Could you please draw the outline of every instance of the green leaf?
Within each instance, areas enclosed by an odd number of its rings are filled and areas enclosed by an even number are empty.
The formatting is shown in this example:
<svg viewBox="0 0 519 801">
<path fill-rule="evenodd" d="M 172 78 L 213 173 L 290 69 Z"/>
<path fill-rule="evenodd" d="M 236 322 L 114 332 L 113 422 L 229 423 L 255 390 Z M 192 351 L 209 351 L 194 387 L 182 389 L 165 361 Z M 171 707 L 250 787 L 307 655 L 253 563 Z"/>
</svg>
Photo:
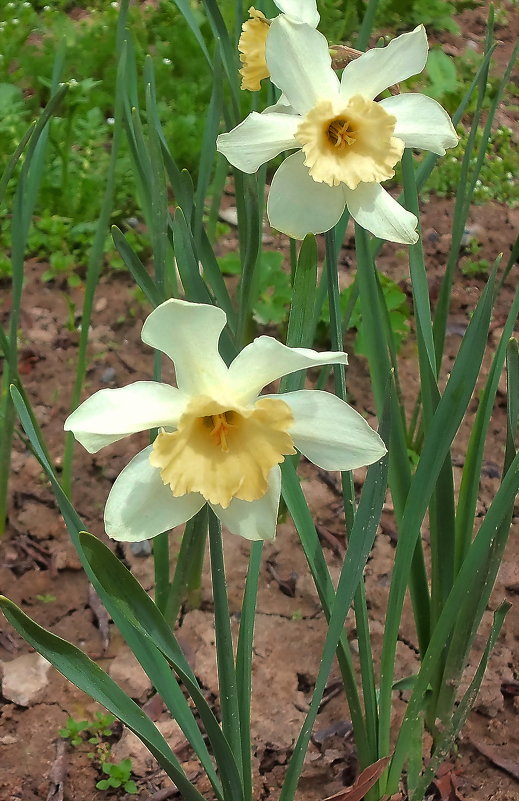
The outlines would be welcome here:
<svg viewBox="0 0 519 801">
<path fill-rule="evenodd" d="M 81 520 L 65 494 L 54 472 L 40 440 L 33 421 L 24 400 L 16 387 L 11 387 L 11 394 L 23 427 L 28 436 L 36 456 L 50 479 L 53 490 L 73 543 L 89 579 L 118 628 L 177 721 L 199 757 L 218 797 L 221 799 L 221 789 L 208 752 L 192 712 L 182 691 L 176 681 L 171 681 L 171 673 L 166 659 L 154 645 L 146 631 L 130 622 L 125 615 L 125 610 L 118 601 L 118 592 L 113 592 L 111 582 L 106 582 L 110 589 L 106 590 L 93 571 L 85 554 L 79 534 L 84 528 Z M 115 575 L 115 566 L 121 563 L 105 546 L 105 561 L 111 555 L 113 562 L 112 569 Z M 155 605 L 136 581 L 136 585 L 147 598 L 150 604 Z"/>
<path fill-rule="evenodd" d="M 0 607 L 7 619 L 26 641 L 47 659 L 60 672 L 82 690 L 108 709 L 141 739 L 177 786 L 187 801 L 203 801 L 203 797 L 187 779 L 182 770 L 178 761 L 160 732 L 138 705 L 124 693 L 116 683 L 78 648 L 44 629 L 26 615 L 12 601 L 0 595 Z"/>
<path fill-rule="evenodd" d="M 431 82 L 431 86 L 424 89 L 425 93 L 435 98 L 443 97 L 446 93 L 455 92 L 458 87 L 458 81 L 456 73 L 455 61 L 440 48 L 434 48 L 429 51 L 426 67 L 427 72 Z"/>
<path fill-rule="evenodd" d="M 119 619 L 123 619 L 140 633 L 143 641 L 151 643 L 163 653 L 173 666 L 193 699 L 212 746 L 224 785 L 227 789 L 226 799 L 240 801 L 241 788 L 235 761 L 225 738 L 214 715 L 198 685 L 196 678 L 170 628 L 152 600 L 132 575 L 105 545 L 94 536 L 85 532 L 80 532 L 79 539 L 82 551 L 92 572 L 101 588 L 102 597 L 111 597 L 111 614 Z M 194 745 L 201 759 L 200 745 Z M 207 771 L 207 761 L 204 759 L 204 766 Z"/>
</svg>

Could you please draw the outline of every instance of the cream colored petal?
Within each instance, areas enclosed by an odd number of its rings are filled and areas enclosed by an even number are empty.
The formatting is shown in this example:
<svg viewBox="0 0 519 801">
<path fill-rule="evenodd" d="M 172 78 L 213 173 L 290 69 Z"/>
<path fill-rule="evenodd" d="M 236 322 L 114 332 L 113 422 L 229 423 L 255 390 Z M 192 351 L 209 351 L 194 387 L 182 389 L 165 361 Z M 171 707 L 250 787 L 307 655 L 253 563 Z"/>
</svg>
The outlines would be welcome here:
<svg viewBox="0 0 519 801">
<path fill-rule="evenodd" d="M 387 88 L 421 72 L 424 68 L 427 60 L 428 50 L 427 36 L 422 24 L 412 31 L 401 35 L 392 40 L 386 47 L 371 49 L 349 63 L 344 69 L 341 81 L 341 95 L 343 99 L 348 99 L 358 93 L 371 100 Z"/>
<path fill-rule="evenodd" d="M 164 485 L 160 477 L 160 471 L 153 467 L 148 460 L 153 446 L 149 446 L 134 457 L 117 478 L 108 497 L 104 513 L 106 533 L 112 538 L 121 541 L 139 541 L 153 537 L 190 519 L 205 503 L 204 499 L 195 492 L 175 499 L 168 486 Z"/>
<path fill-rule="evenodd" d="M 389 241 L 406 244 L 414 244 L 418 239 L 416 228 L 418 222 L 416 217 L 404 208 L 387 192 L 377 183 L 361 183 L 354 191 L 343 186 L 343 189 L 348 209 L 351 215 L 358 224 L 376 236 Z"/>
<path fill-rule="evenodd" d="M 345 203 L 341 185 L 332 187 L 324 183 L 318 183 L 312 179 L 304 162 L 305 156 L 301 151 L 285 159 L 273 177 L 267 201 L 267 213 L 271 227 L 296 239 L 302 239 L 309 233 L 320 233 L 330 230 L 339 220 L 344 210 Z"/>
<path fill-rule="evenodd" d="M 281 469 L 277 466 L 271 470 L 268 479 L 268 489 L 266 494 L 258 500 L 250 502 L 237 499 L 233 499 L 228 507 L 224 509 L 217 505 L 211 505 L 214 511 L 224 525 L 231 533 L 239 535 L 249 540 L 271 540 L 275 538 L 281 485 Z"/>
<path fill-rule="evenodd" d="M 347 364 L 348 360 L 347 354 L 342 352 L 318 352 L 314 350 L 303 348 L 291 348 L 268 336 L 261 336 L 245 347 L 230 365 L 229 374 L 233 395 L 237 403 L 248 404 L 256 397 L 263 387 L 283 376 L 300 370 L 327 364 Z M 285 395 L 279 395 L 279 399 L 283 399 Z"/>
<path fill-rule="evenodd" d="M 314 390 L 302 390 L 278 395 L 291 409 L 295 420 L 289 431 L 297 449 L 312 462 L 326 470 L 349 470 L 378 461 L 386 452 L 385 446 L 378 434 L 368 424 L 364 418 L 349 405 L 331 393 Z"/>
<path fill-rule="evenodd" d="M 390 97 L 380 101 L 380 105 L 390 114 L 397 118 L 393 135 L 402 140 L 406 147 L 419 148 L 433 152 L 439 155 L 444 155 L 447 148 L 455 147 L 458 143 L 459 139 L 448 114 L 438 102 L 431 98 L 421 94 L 408 93 Z"/>
<path fill-rule="evenodd" d="M 144 324 L 141 335 L 143 342 L 165 353 L 174 363 L 178 388 L 187 395 L 200 394 L 208 394 L 215 396 L 220 391 L 225 392 L 227 368 L 218 351 L 218 343 L 220 335 L 226 323 L 225 313 L 215 306 L 193 303 L 176 299 L 170 299 L 159 306 L 150 314 Z"/>
<path fill-rule="evenodd" d="M 301 119 L 298 115 L 276 112 L 266 114 L 252 112 L 246 119 L 230 132 L 219 135 L 217 139 L 217 150 L 224 155 L 231 164 L 246 173 L 255 173 L 260 166 L 282 152 L 299 146 L 294 136 Z"/>
<path fill-rule="evenodd" d="M 280 11 L 293 19 L 294 21 L 306 23 L 314 28 L 318 25 L 320 17 L 317 8 L 316 0 L 274 0 L 275 4 Z"/>
<path fill-rule="evenodd" d="M 291 106 L 300 114 L 304 114 L 321 99 L 336 99 L 339 94 L 339 81 L 331 66 L 331 60 L 326 38 L 309 25 L 293 23 L 283 15 L 279 15 L 271 24 L 266 46 L 266 59 L 272 81 L 286 96 Z"/>
<path fill-rule="evenodd" d="M 186 397 L 177 389 L 165 384 L 149 381 L 140 381 L 121 388 L 100 390 L 85 401 L 66 419 L 64 426 L 65 431 L 72 431 L 76 439 L 91 453 L 95 453 L 103 447 L 113 443 L 133 433 L 161 426 L 175 426 L 186 405 Z"/>
</svg>

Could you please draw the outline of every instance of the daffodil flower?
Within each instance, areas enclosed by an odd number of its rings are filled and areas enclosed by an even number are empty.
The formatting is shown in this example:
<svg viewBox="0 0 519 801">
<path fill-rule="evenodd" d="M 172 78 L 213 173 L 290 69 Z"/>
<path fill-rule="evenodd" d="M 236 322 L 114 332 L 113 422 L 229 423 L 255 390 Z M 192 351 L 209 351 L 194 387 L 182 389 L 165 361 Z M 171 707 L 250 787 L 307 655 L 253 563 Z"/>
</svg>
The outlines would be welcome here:
<svg viewBox="0 0 519 801">
<path fill-rule="evenodd" d="M 238 45 L 242 66 L 239 71 L 242 77 L 241 89 L 253 91 L 259 91 L 261 87 L 261 81 L 270 75 L 265 55 L 267 37 L 272 20 L 266 18 L 262 12 L 251 6 L 249 10 L 250 19 L 243 23 L 242 30 Z M 316 0 L 274 0 L 275 4 L 280 11 L 294 21 L 308 24 L 315 28 L 319 21 L 319 14 L 317 10 Z"/>
<path fill-rule="evenodd" d="M 158 427 L 159 433 L 153 444 L 138 453 L 116 479 L 104 508 L 106 533 L 116 540 L 135 541 L 153 537 L 190 519 L 207 502 L 225 526 L 232 532 L 252 540 L 274 538 L 281 483 L 280 462 L 297 450 L 325 470 L 349 470 L 381 459 L 386 450 L 379 436 L 355 410 L 332 394 L 315 390 L 302 390 L 279 395 L 259 395 L 264 387 L 284 375 L 313 366 L 348 363 L 346 354 L 287 347 L 270 337 L 264 335 L 254 340 L 227 366 L 218 352 L 218 340 L 227 320 L 224 312 L 217 307 L 171 299 L 156 308 L 144 322 L 142 341 L 166 354 L 174 362 L 177 387 L 151 381 L 140 381 L 122 388 L 100 390 L 79 406 L 67 419 L 64 425 L 91 454 L 135 432 Z"/>
<path fill-rule="evenodd" d="M 308 24 L 295 24 L 281 14 L 271 24 L 266 45 L 266 58 L 272 81 L 283 93 L 289 104 L 281 114 L 277 109 L 251 114 L 233 130 L 218 137 L 217 146 L 230 162 L 244 172 L 253 173 L 265 162 L 284 151 L 297 148 L 298 152 L 287 157 L 274 175 L 269 192 L 267 211 L 270 223 L 276 229 L 301 240 L 308 233 L 320 233 L 333 228 L 347 206 L 352 217 L 365 229 L 386 240 L 410 244 L 417 240 L 417 218 L 398 204 L 380 183 L 394 176 L 394 166 L 400 159 L 405 147 L 420 148 L 442 155 L 457 144 L 458 138 L 447 112 L 433 99 L 421 94 L 400 94 L 375 102 L 375 98 L 387 88 L 423 70 L 427 60 L 428 44 L 423 25 L 390 41 L 386 47 L 369 50 L 344 68 L 340 82 L 332 67 L 327 40 Z"/>
</svg>

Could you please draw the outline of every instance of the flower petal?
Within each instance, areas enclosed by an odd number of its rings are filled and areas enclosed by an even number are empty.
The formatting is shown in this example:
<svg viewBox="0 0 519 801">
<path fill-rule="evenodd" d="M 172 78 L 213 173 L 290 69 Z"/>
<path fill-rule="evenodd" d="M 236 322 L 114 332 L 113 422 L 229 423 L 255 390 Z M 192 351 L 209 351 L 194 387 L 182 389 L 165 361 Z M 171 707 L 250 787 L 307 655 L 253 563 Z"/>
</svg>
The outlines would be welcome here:
<svg viewBox="0 0 519 801">
<path fill-rule="evenodd" d="M 223 524 L 231 533 L 239 535 L 249 540 L 270 540 L 275 538 L 277 518 L 281 486 L 281 472 L 278 465 L 271 470 L 268 479 L 268 490 L 263 497 L 255 501 L 249 502 L 237 499 L 233 499 L 228 507 L 224 509 L 217 505 L 210 505 Z"/>
<path fill-rule="evenodd" d="M 177 389 L 165 384 L 149 381 L 140 381 L 121 388 L 100 390 L 83 402 L 65 421 L 64 427 L 65 431 L 72 431 L 75 437 L 89 453 L 95 453 L 102 448 L 136 432 L 160 426 L 175 426 L 186 405 L 186 397 Z"/>
<path fill-rule="evenodd" d="M 268 336 L 261 336 L 243 349 L 229 366 L 229 378 L 233 395 L 237 403 L 248 404 L 255 398 L 264 386 L 281 377 L 299 370 L 327 364 L 347 364 L 348 360 L 346 353 L 342 352 L 319 352 L 304 348 L 290 348 Z M 283 400 L 285 395 L 276 396 Z"/>
<path fill-rule="evenodd" d="M 326 470 L 349 470 L 378 461 L 386 452 L 385 445 L 377 433 L 371 428 L 363 417 L 350 406 L 335 395 L 317 390 L 301 390 L 274 396 L 282 399 L 293 410 L 294 422 L 289 431 L 297 449 L 312 462 Z"/>
<path fill-rule="evenodd" d="M 294 21 L 306 23 L 315 28 L 318 25 L 320 17 L 317 8 L 316 0 L 274 0 L 275 4 L 280 11 L 293 19 Z"/>
<path fill-rule="evenodd" d="M 339 81 L 331 66 L 331 60 L 326 38 L 312 27 L 306 24 L 299 24 L 292 22 L 285 16 L 279 15 L 271 24 L 266 46 L 266 59 L 272 81 L 286 96 L 290 103 L 299 114 L 304 114 L 314 106 L 318 100 L 338 98 L 339 93 Z"/>
<path fill-rule="evenodd" d="M 388 241 L 406 244 L 414 244 L 418 239 L 416 228 L 418 222 L 416 217 L 404 208 L 385 190 L 377 183 L 362 183 L 353 191 L 344 186 L 343 190 L 349 212 L 356 222 L 364 228 L 379 237 Z"/>
<path fill-rule="evenodd" d="M 223 154 L 231 164 L 246 173 L 254 173 L 263 164 L 285 150 L 292 149 L 299 146 L 294 137 L 295 132 L 300 122 L 300 116 L 277 111 L 272 113 L 262 114 L 253 112 L 241 123 L 230 132 L 219 135 L 217 139 L 217 150 Z"/>
<path fill-rule="evenodd" d="M 218 343 L 220 335 L 226 323 L 225 313 L 215 306 L 193 303 L 176 299 L 170 299 L 160 305 L 149 315 L 144 324 L 141 335 L 143 342 L 164 353 L 174 362 L 178 389 L 187 394 L 208 394 L 215 398 L 219 388 L 224 389 L 226 384 L 227 368 L 218 351 Z"/>
<path fill-rule="evenodd" d="M 379 104 L 390 114 L 395 116 L 397 120 L 394 131 L 394 136 L 402 140 L 407 147 L 415 147 L 424 149 L 443 156 L 448 148 L 455 147 L 459 140 L 448 113 L 437 101 L 425 95 L 413 93 L 407 93 L 383 99 Z"/>
<path fill-rule="evenodd" d="M 159 470 L 153 467 L 148 459 L 153 446 L 149 446 L 135 456 L 119 475 L 112 488 L 107 501 L 104 515 L 106 532 L 111 538 L 121 541 L 139 541 L 153 537 L 190 519 L 206 502 L 197 492 L 175 498 L 169 487 L 162 482 Z"/>
<path fill-rule="evenodd" d="M 341 81 L 341 97 L 346 100 L 355 95 L 359 94 L 371 100 L 387 88 L 421 72 L 424 68 L 427 60 L 428 50 L 427 36 L 423 25 L 419 25 L 412 31 L 401 35 L 392 40 L 386 47 L 371 49 L 356 59 L 350 62 L 344 69 Z"/>
<path fill-rule="evenodd" d="M 320 233 L 330 230 L 339 220 L 344 210 L 345 202 L 341 186 L 332 187 L 324 183 L 317 183 L 310 175 L 308 169 L 304 164 L 305 156 L 301 151 L 286 158 L 276 172 L 271 183 L 267 204 L 267 212 L 270 224 L 274 228 L 296 239 L 302 239 L 309 233 Z"/>
</svg>

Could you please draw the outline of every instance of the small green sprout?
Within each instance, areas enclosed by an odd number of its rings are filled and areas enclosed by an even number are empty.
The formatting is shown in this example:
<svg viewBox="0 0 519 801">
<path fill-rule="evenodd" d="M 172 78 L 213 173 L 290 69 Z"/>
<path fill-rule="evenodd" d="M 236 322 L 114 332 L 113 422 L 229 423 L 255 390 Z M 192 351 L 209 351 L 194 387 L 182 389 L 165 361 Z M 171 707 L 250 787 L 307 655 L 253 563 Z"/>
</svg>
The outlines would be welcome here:
<svg viewBox="0 0 519 801">
<path fill-rule="evenodd" d="M 118 763 L 102 762 L 102 771 L 106 774 L 108 778 L 98 781 L 96 785 L 96 789 L 105 790 L 111 788 L 117 788 L 122 787 L 127 793 L 136 794 L 139 790 L 135 782 L 130 778 L 132 773 L 132 762 L 130 758 L 126 758 Z"/>
<path fill-rule="evenodd" d="M 39 601 L 46 604 L 56 601 L 56 596 L 55 596 L 51 594 L 38 594 L 34 597 Z"/>
<path fill-rule="evenodd" d="M 79 721 L 69 716 L 66 725 L 58 731 L 60 736 L 65 739 L 69 739 L 72 745 L 77 746 L 83 742 L 83 738 L 81 737 L 81 733 L 89 729 L 89 722 L 85 720 Z"/>
</svg>

